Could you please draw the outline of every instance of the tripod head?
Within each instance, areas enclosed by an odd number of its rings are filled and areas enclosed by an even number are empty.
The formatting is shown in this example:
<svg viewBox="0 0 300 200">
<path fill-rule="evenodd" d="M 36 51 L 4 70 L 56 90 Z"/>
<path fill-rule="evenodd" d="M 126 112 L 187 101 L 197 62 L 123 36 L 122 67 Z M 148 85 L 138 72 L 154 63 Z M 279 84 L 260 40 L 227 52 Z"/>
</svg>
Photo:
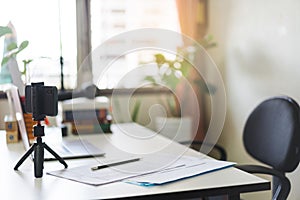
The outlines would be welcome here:
<svg viewBox="0 0 300 200">
<path fill-rule="evenodd" d="M 44 126 L 42 126 L 40 122 L 39 120 L 36 126 L 34 126 L 34 132 L 33 130 L 34 134 L 34 137 L 40 138 L 39 137 L 45 136 L 44 131 Z"/>
</svg>

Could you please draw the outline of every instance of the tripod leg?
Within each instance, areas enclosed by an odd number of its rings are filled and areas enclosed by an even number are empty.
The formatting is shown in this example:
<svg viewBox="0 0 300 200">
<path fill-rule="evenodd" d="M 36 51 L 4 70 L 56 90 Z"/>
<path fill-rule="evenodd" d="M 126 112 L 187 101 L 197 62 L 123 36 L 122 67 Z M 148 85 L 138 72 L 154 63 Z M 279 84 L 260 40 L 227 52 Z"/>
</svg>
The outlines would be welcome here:
<svg viewBox="0 0 300 200">
<path fill-rule="evenodd" d="M 37 144 L 34 151 L 34 173 L 36 178 L 39 178 L 43 176 L 44 160 L 44 148 L 43 144 Z"/>
<path fill-rule="evenodd" d="M 28 156 L 30 156 L 30 154 L 34 151 L 36 144 L 37 143 L 34 143 L 27 152 L 23 155 L 14 168 L 14 170 L 18 170 L 18 167 L 25 161 Z"/>
<path fill-rule="evenodd" d="M 45 143 L 44 144 L 45 149 L 49 151 L 60 163 L 64 165 L 65 169 L 66 168 L 68 167 L 67 163 L 62 159 L 64 158 L 62 158 L 54 151 Z"/>
</svg>

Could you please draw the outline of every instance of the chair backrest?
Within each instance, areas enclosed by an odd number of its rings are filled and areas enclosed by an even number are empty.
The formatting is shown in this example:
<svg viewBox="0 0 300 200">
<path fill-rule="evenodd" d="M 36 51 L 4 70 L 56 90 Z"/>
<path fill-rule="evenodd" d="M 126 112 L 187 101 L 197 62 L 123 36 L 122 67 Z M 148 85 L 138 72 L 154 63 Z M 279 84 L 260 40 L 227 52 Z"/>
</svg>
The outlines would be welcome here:
<svg viewBox="0 0 300 200">
<path fill-rule="evenodd" d="M 292 98 L 285 96 L 275 97 L 266 100 L 259 104 L 249 116 L 244 129 L 243 139 L 245 148 L 249 154 L 261 162 L 266 164 L 281 172 L 292 172 L 298 165 L 300 152 L 300 133 L 299 106 Z"/>
</svg>

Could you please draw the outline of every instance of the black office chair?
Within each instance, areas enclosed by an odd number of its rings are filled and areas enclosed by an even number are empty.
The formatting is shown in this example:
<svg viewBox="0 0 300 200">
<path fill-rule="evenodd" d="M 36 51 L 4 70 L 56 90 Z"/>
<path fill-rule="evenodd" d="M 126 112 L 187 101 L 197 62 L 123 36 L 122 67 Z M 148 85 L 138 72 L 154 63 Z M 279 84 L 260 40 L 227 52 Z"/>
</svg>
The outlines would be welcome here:
<svg viewBox="0 0 300 200">
<path fill-rule="evenodd" d="M 300 130 L 299 105 L 292 99 L 283 95 L 282 97 L 274 97 L 266 100 L 256 107 L 248 118 L 244 128 L 243 139 L 244 145 L 248 153 L 257 160 L 271 167 L 270 168 L 256 165 L 238 165 L 237 168 L 252 173 L 258 173 L 272 175 L 273 177 L 273 200 L 286 200 L 289 194 L 291 186 L 289 179 L 285 176 L 286 172 L 291 172 L 295 170 L 299 163 Z"/>
<path fill-rule="evenodd" d="M 208 154 L 210 156 L 219 160 L 227 161 L 227 154 L 225 149 L 221 146 L 217 144 L 213 144 L 202 142 L 204 141 L 195 140 L 193 141 L 187 141 L 179 142 L 184 145 L 189 145 L 189 147 L 197 151 L 200 151 L 201 153 L 201 147 L 204 146 L 205 146 L 212 149 L 211 150 Z"/>
</svg>

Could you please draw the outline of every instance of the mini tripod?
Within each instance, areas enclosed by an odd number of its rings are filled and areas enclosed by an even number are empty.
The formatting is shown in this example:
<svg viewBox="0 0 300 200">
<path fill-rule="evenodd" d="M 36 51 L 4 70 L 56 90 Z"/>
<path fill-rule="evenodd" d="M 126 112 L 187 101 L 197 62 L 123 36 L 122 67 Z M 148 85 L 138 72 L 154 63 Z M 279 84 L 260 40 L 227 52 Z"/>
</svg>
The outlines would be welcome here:
<svg viewBox="0 0 300 200">
<path fill-rule="evenodd" d="M 40 121 L 38 121 L 36 126 L 34 126 L 34 136 L 36 137 L 36 141 L 30 148 L 22 157 L 18 162 L 14 168 L 14 170 L 18 170 L 18 167 L 24 162 L 27 157 L 31 155 L 32 152 L 34 152 L 34 159 L 33 157 L 34 163 L 34 173 L 36 178 L 39 178 L 43 176 L 43 171 L 44 165 L 43 167 L 44 159 L 44 148 L 50 152 L 57 160 L 67 168 L 68 166 L 64 160 L 54 151 L 45 143 L 42 140 L 42 136 L 44 136 L 44 126 L 41 125 Z"/>
</svg>

